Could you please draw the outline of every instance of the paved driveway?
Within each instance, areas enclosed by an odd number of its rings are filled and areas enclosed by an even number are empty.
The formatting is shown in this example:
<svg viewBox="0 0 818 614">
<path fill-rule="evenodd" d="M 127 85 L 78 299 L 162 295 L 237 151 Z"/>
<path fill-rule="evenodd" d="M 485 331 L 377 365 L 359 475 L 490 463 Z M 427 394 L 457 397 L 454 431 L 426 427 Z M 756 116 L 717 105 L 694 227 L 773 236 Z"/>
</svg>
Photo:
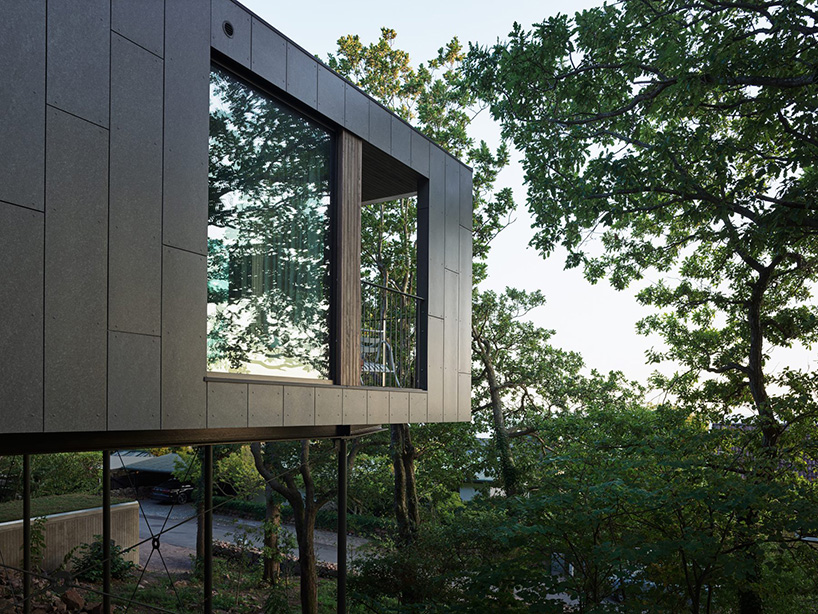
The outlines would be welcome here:
<svg viewBox="0 0 818 614">
<path fill-rule="evenodd" d="M 192 503 L 173 506 L 149 500 L 142 500 L 140 515 L 140 539 L 144 540 L 165 530 L 159 538 L 161 554 L 171 571 L 188 571 L 191 567 L 191 558 L 195 553 L 196 528 L 195 509 Z M 237 537 L 246 532 L 251 544 L 261 547 L 261 522 L 214 515 L 213 524 L 213 536 L 215 540 L 226 541 L 235 543 Z M 315 549 L 318 560 L 333 563 L 337 563 L 337 535 L 332 531 L 315 530 Z M 149 569 L 163 569 L 162 563 L 158 554 L 153 551 L 151 541 L 140 545 L 140 562 L 143 566 L 147 563 Z M 357 549 L 367 543 L 367 539 L 348 535 L 348 559 L 353 559 Z M 283 529 L 295 538 L 295 526 L 284 524 Z"/>
</svg>

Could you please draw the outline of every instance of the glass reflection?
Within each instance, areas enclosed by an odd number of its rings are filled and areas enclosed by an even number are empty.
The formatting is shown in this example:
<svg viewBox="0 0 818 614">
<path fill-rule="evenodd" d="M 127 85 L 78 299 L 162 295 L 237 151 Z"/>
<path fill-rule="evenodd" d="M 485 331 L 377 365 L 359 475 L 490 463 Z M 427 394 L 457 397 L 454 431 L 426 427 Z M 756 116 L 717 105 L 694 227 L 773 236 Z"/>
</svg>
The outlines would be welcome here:
<svg viewBox="0 0 818 614">
<path fill-rule="evenodd" d="M 329 133 L 215 66 L 211 72 L 210 115 L 208 263 L 208 371 L 318 378 L 329 377 L 328 267 L 331 137 Z"/>
</svg>

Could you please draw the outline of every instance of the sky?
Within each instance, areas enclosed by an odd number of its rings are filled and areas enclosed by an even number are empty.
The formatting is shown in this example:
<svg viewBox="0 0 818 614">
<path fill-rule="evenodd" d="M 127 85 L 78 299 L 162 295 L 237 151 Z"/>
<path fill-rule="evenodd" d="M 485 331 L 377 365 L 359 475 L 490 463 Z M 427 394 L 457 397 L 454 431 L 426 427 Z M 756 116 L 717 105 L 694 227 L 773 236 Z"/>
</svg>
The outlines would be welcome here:
<svg viewBox="0 0 818 614">
<path fill-rule="evenodd" d="M 635 331 L 635 323 L 651 311 L 636 303 L 634 289 L 617 292 L 604 281 L 590 285 L 578 270 L 563 271 L 563 255 L 557 254 L 546 260 L 527 246 L 533 234 L 525 207 L 525 190 L 519 152 L 512 152 L 512 165 L 501 174 L 497 187 L 511 187 L 519 204 L 514 223 L 495 239 L 489 259 L 489 279 L 484 287 L 500 291 L 506 286 L 543 291 L 548 303 L 529 315 L 536 324 L 557 331 L 551 342 L 557 347 L 580 352 L 588 366 L 603 371 L 620 370 L 629 378 L 644 382 L 657 365 L 646 365 L 645 352 L 652 347 L 661 347 L 660 339 L 640 337 Z M 369 0 L 348 0 L 344 2 L 282 2 L 278 0 L 242 0 L 246 6 L 308 51 L 326 60 L 327 54 L 335 51 L 338 38 L 347 34 L 358 34 L 364 44 L 377 41 L 382 25 L 397 31 L 396 45 L 409 52 L 414 64 L 433 58 L 438 50 L 455 35 L 466 48 L 470 41 L 485 46 L 504 39 L 515 21 L 527 27 L 557 13 L 570 14 L 601 4 L 601 0 L 490 1 L 478 0 L 420 0 L 397 3 Z M 494 145 L 499 141 L 499 130 L 485 111 L 473 124 L 473 136 Z M 674 365 L 661 365 L 660 371 L 672 373 Z"/>
</svg>

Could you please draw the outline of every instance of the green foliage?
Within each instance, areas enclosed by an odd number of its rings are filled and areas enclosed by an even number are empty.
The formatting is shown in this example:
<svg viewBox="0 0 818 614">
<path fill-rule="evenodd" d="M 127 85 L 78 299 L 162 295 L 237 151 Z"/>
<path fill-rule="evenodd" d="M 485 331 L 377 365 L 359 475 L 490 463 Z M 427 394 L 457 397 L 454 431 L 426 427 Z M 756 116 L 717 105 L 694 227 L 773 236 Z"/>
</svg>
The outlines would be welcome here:
<svg viewBox="0 0 818 614">
<path fill-rule="evenodd" d="M 477 97 L 463 86 L 463 48 L 456 37 L 439 49 L 437 56 L 413 68 L 408 53 L 396 47 L 397 32 L 382 27 L 380 40 L 365 46 L 356 34 L 339 38 L 337 53 L 329 56 L 328 65 L 352 81 L 449 152 L 473 167 L 473 252 L 475 264 L 475 283 L 485 278 L 485 261 L 490 241 L 509 221 L 509 217 L 515 206 L 510 189 L 493 189 L 498 175 L 509 162 L 508 150 L 503 143 L 494 151 L 485 142 L 475 143 L 469 132 L 471 121 L 479 110 Z M 371 237 L 364 236 L 363 246 L 372 246 L 385 242 L 381 254 L 387 260 L 382 263 L 383 268 L 392 272 L 392 278 L 403 279 L 399 258 L 389 257 L 396 254 L 407 254 L 405 233 L 401 224 L 404 219 L 415 219 L 416 213 L 413 202 L 397 206 L 393 203 L 362 211 L 362 224 L 364 232 L 370 227 L 376 234 Z"/>
<path fill-rule="evenodd" d="M 792 511 L 811 499 L 801 488 L 785 489 L 779 468 L 796 466 L 811 447 L 818 410 L 818 381 L 813 373 L 788 365 L 775 370 L 772 351 L 799 345 L 808 347 L 818 339 L 818 310 L 812 298 L 818 275 L 818 187 L 815 95 L 818 84 L 815 1 L 723 3 L 626 0 L 568 16 L 551 17 L 527 31 L 516 24 L 506 44 L 471 49 L 466 69 L 474 91 L 489 103 L 505 134 L 524 154 L 529 206 L 538 228 L 534 243 L 545 255 L 564 247 L 567 267 L 582 266 L 590 282 L 605 278 L 619 290 L 640 280 L 638 300 L 656 311 L 638 324 L 640 333 L 660 335 L 666 347 L 649 352 L 651 362 L 674 361 L 680 370 L 670 378 L 656 374 L 652 383 L 705 423 L 723 423 L 740 414 L 742 423 L 733 429 L 744 438 L 733 466 L 717 463 L 718 473 L 706 477 L 707 492 L 727 509 L 699 508 L 701 515 L 731 511 L 741 522 L 728 530 L 736 555 L 725 560 L 724 578 L 742 603 L 763 599 L 771 560 L 779 560 L 766 547 L 771 541 L 787 549 L 781 535 L 793 530 Z M 680 551 L 699 542 L 705 552 L 724 535 L 710 535 L 711 543 L 686 534 L 678 537 Z M 786 498 L 789 508 L 771 514 L 767 496 Z M 666 491 L 661 481 L 641 485 L 653 496 Z M 792 556 L 815 556 L 798 543 Z M 688 481 L 684 492 L 703 493 Z"/>
<path fill-rule="evenodd" d="M 529 202 L 538 231 L 534 244 L 545 254 L 560 245 L 568 251 L 567 266 L 582 266 L 591 282 L 606 276 L 619 289 L 653 271 L 664 275 L 639 294 L 639 301 L 658 310 L 640 324 L 641 333 L 660 333 L 669 348 L 650 354 L 651 361 L 675 360 L 684 370 L 673 379 L 658 378 L 655 382 L 703 409 L 750 408 L 760 415 L 765 437 L 774 440 L 801 412 L 814 411 L 815 379 L 793 369 L 771 375 L 766 366 L 771 348 L 813 343 L 818 335 L 818 308 L 809 303 L 817 276 L 818 223 L 815 125 L 816 61 L 814 2 L 747 3 L 732 8 L 720 3 L 628 2 L 586 10 L 572 18 L 555 16 L 527 31 L 516 25 L 506 44 L 471 49 L 467 70 L 475 90 L 488 101 L 505 134 L 524 152 Z M 767 389 L 774 386 L 783 390 L 772 400 Z"/>
<path fill-rule="evenodd" d="M 356 559 L 353 574 L 350 579 L 351 599 L 355 602 L 380 612 L 436 611 L 442 605 L 456 603 L 466 598 L 473 605 L 477 602 L 471 600 L 464 579 L 487 560 L 500 561 L 505 552 L 492 537 L 502 519 L 502 512 L 495 507 L 462 506 L 460 512 L 441 522 L 423 524 L 415 543 L 398 547 L 388 542 L 381 543 L 367 556 Z"/>
<path fill-rule="evenodd" d="M 248 445 L 234 444 L 214 445 L 214 485 L 225 484 L 234 490 L 241 499 L 248 500 L 257 495 L 263 490 L 264 482 L 255 470 L 253 458 Z M 197 485 L 194 498 L 198 499 L 201 485 L 203 454 L 203 448 L 186 447 L 173 450 L 181 457 L 173 473 L 174 477 L 184 483 L 192 483 Z"/>
<path fill-rule="evenodd" d="M 101 476 L 102 458 L 100 452 L 80 452 L 78 453 L 60 453 L 36 455 L 32 457 L 31 477 L 32 481 L 32 496 L 56 495 L 80 492 L 98 492 L 101 484 Z"/>
<path fill-rule="evenodd" d="M 77 548 L 65 555 L 73 574 L 81 580 L 98 583 L 103 580 L 103 544 L 101 535 L 95 535 L 92 544 L 82 544 Z M 111 577 L 118 580 L 126 579 L 137 567 L 134 563 L 125 559 L 122 553 L 122 548 L 111 541 L 111 556 L 110 560 L 111 572 Z"/>
<path fill-rule="evenodd" d="M 47 518 L 41 516 L 36 518 L 31 519 L 30 530 L 30 544 L 29 544 L 32 569 L 36 571 L 43 571 L 43 563 L 46 545 L 45 535 L 46 530 Z M 21 545 L 22 551 L 25 545 Z"/>
<path fill-rule="evenodd" d="M 236 451 L 220 459 L 216 469 L 217 480 L 226 482 L 234 488 L 238 497 L 245 500 L 249 500 L 263 491 L 264 482 L 255 467 L 253 458 L 248 445 L 238 447 Z"/>
<path fill-rule="evenodd" d="M 102 458 L 100 452 L 81 452 L 77 453 L 58 453 L 31 455 L 31 493 L 33 497 L 43 497 L 76 493 L 92 493 L 99 492 L 101 481 Z M 0 470 L 3 480 L 0 496 L 3 500 L 11 500 L 22 497 L 23 478 L 22 473 L 22 456 L 8 456 L 0 458 Z"/>
<path fill-rule="evenodd" d="M 548 445 L 542 448 L 540 462 L 531 467 L 533 486 L 521 497 L 487 499 L 465 506 L 437 524 L 425 524 L 416 544 L 407 550 L 385 546 L 360 561 L 352 586 L 357 600 L 383 612 L 563 612 L 558 594 L 573 601 L 578 612 L 731 612 L 737 594 L 746 587 L 748 564 L 744 551 L 755 542 L 742 518 L 749 507 L 757 513 L 752 531 L 764 538 L 765 567 L 758 589 L 773 611 L 796 612 L 814 596 L 817 559 L 813 546 L 797 538 L 818 531 L 818 521 L 811 511 L 818 503 L 818 487 L 802 478 L 790 462 L 775 462 L 771 479 L 762 484 L 741 477 L 744 465 L 752 465 L 744 455 L 752 434 L 741 428 L 710 429 L 695 417 L 670 406 L 646 407 L 630 394 L 603 394 L 599 403 L 555 413 L 540 425 L 539 434 Z"/>
</svg>

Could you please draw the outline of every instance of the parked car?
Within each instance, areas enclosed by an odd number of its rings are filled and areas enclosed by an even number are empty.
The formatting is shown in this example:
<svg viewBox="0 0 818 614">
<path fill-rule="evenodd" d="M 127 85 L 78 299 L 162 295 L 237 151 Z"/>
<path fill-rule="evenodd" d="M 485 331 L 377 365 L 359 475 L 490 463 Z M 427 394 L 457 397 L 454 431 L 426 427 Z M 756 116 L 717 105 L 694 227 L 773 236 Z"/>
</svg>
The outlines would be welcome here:
<svg viewBox="0 0 818 614">
<path fill-rule="evenodd" d="M 177 504 L 183 504 L 191 500 L 194 488 L 192 484 L 186 484 L 181 482 L 177 479 L 173 478 L 154 486 L 151 491 L 151 498 L 159 501 L 170 502 Z"/>
</svg>

